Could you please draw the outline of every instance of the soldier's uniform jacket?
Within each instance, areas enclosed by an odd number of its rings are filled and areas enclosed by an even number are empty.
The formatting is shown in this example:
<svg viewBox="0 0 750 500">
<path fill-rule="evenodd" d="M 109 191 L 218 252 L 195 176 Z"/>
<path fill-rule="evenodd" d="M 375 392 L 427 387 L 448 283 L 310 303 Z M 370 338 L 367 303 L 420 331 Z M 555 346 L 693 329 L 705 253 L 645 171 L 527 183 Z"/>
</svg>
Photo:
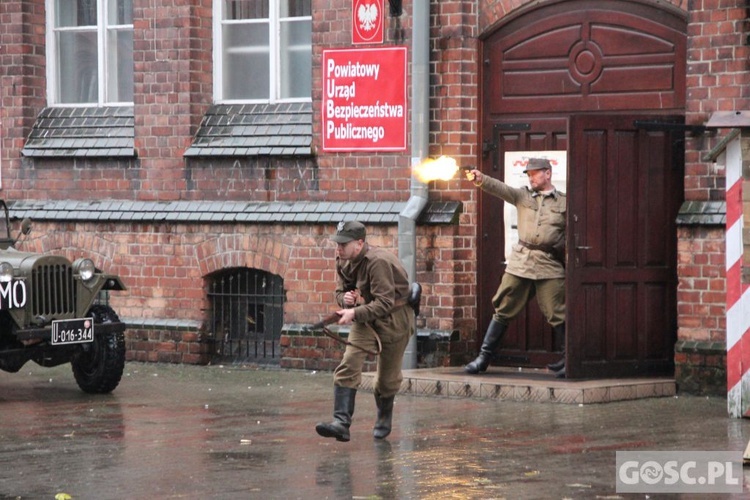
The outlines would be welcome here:
<svg viewBox="0 0 750 500">
<path fill-rule="evenodd" d="M 355 321 L 361 323 L 368 323 L 380 319 L 385 319 L 391 315 L 396 301 L 409 295 L 409 282 L 407 274 L 398 258 L 392 252 L 365 243 L 363 249 L 357 257 L 342 263 L 337 257 L 336 270 L 339 280 L 336 292 L 336 302 L 344 308 L 343 296 L 346 291 L 354 288 L 358 289 L 365 303 L 355 307 Z"/>
<path fill-rule="evenodd" d="M 518 213 L 518 230 L 519 240 L 534 245 L 548 246 L 557 250 L 564 255 L 566 223 L 566 194 L 555 190 L 546 195 L 532 191 L 529 187 L 519 188 L 512 187 L 497 179 L 484 175 L 481 189 L 486 192 L 516 206 Z M 548 252 L 537 249 L 530 249 L 518 243 L 513 246 L 511 255 L 508 260 L 506 272 L 522 278 L 539 279 L 566 278 L 563 263 Z"/>
</svg>

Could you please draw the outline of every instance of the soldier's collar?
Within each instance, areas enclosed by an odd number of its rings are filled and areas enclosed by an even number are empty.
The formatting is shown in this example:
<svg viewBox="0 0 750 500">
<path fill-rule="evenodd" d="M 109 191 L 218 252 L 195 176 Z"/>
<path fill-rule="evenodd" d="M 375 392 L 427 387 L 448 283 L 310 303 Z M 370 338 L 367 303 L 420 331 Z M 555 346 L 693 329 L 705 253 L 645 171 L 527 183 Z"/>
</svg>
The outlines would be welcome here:
<svg viewBox="0 0 750 500">
<path fill-rule="evenodd" d="M 532 193 L 532 197 L 542 196 L 543 197 L 551 196 L 556 199 L 557 197 L 557 192 L 556 188 L 553 187 L 551 190 L 542 192 L 533 191 Z"/>
</svg>

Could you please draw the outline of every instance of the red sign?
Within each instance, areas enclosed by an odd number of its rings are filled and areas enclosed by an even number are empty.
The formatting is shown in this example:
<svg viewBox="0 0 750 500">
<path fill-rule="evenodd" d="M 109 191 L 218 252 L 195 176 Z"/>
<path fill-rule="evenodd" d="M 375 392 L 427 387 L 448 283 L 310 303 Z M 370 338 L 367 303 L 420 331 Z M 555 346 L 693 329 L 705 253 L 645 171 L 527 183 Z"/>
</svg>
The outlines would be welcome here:
<svg viewBox="0 0 750 500">
<path fill-rule="evenodd" d="M 354 0 L 352 6 L 352 44 L 368 44 L 383 43 L 384 37 L 384 30 L 383 26 L 384 14 L 384 0 Z"/>
<path fill-rule="evenodd" d="M 324 50 L 322 62 L 323 77 L 322 122 L 322 150 L 327 151 L 401 151 L 406 149 L 407 127 L 407 88 L 406 84 L 407 66 L 407 51 L 405 47 L 385 47 L 373 49 Z"/>
</svg>

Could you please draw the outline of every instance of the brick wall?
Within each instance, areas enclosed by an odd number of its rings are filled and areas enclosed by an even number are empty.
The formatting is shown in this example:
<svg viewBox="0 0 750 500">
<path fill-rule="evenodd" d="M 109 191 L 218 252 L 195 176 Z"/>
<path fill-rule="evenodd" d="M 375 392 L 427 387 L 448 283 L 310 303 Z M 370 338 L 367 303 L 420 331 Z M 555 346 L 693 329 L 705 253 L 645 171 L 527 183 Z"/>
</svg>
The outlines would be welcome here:
<svg viewBox="0 0 750 500">
<path fill-rule="evenodd" d="M 678 233 L 678 309 L 679 327 L 675 358 L 677 383 L 688 392 L 721 394 L 726 392 L 725 354 L 718 353 L 716 347 L 726 343 L 726 328 L 725 319 L 726 301 L 724 228 L 682 227 Z M 745 3 L 740 0 L 704 0 L 690 3 L 688 33 L 686 123 L 692 125 L 704 125 L 715 111 L 747 110 L 750 103 L 748 62 L 749 48 L 746 44 L 747 28 Z M 723 200 L 725 195 L 725 171 L 714 163 L 701 161 L 703 156 L 728 132 L 720 130 L 718 134 L 710 133 L 687 138 L 685 156 L 685 199 L 701 201 Z"/>
<path fill-rule="evenodd" d="M 211 360 L 215 344 L 211 338 L 205 335 L 200 331 L 188 331 L 164 329 L 144 329 L 131 327 L 126 330 L 126 361 L 151 362 L 195 364 L 208 364 Z"/>
<path fill-rule="evenodd" d="M 186 161 L 185 172 L 187 180 L 185 198 L 196 200 L 203 199 L 207 193 L 223 193 L 224 199 L 265 202 L 282 201 L 302 201 L 321 197 L 319 186 L 319 178 L 320 172 L 315 158 L 302 158 L 296 159 L 263 157 L 265 158 L 216 158 L 194 159 Z"/>
<path fill-rule="evenodd" d="M 135 143 L 142 165 L 141 175 L 136 189 L 140 200 L 169 200 L 180 199 L 180 193 L 186 191 L 186 178 L 184 174 L 182 153 L 189 145 L 204 113 L 212 101 L 212 12 L 210 0 L 192 0 L 188 2 L 159 2 L 135 0 L 133 4 L 134 12 L 134 65 Z"/>
<path fill-rule="evenodd" d="M 692 229 L 681 227 L 678 231 L 678 324 L 680 331 L 680 337 L 698 341 L 721 342 L 725 341 L 726 329 L 724 314 L 726 300 L 724 227 L 709 228 L 699 227 Z"/>
<path fill-rule="evenodd" d="M 480 33 L 484 33 L 488 29 L 495 25 L 506 16 L 509 14 L 517 14 L 519 10 L 524 9 L 524 6 L 534 5 L 538 2 L 529 1 L 507 0 L 479 0 L 479 14 L 478 21 Z M 688 11 L 689 0 L 667 0 L 665 3 L 669 4 L 683 11 Z M 693 2 L 693 4 L 699 5 L 701 2 Z"/>
<path fill-rule="evenodd" d="M 745 3 L 740 0 L 725 1 L 717 0 L 706 0 L 691 3 L 688 30 L 686 123 L 693 125 L 704 125 L 714 111 L 731 111 L 748 109 L 750 102 L 748 62 L 749 48 L 745 43 L 747 28 Z M 707 134 L 688 139 L 686 144 L 685 173 L 685 196 L 687 200 L 724 200 L 725 178 L 723 170 L 716 172 L 714 164 L 701 161 L 701 157 L 719 141 L 722 135 Z"/>
<path fill-rule="evenodd" d="M 195 328 L 153 327 L 132 327 L 126 332 L 129 360 L 204 364 L 210 361 L 216 342 L 216 333 L 210 331 L 205 323 L 208 304 L 205 291 L 205 278 L 215 271 L 237 267 L 261 269 L 283 277 L 286 295 L 284 323 L 289 325 L 282 341 L 282 355 L 289 358 L 284 367 L 331 370 L 340 360 L 340 345 L 321 335 L 310 335 L 294 325 L 310 325 L 335 310 L 335 246 L 329 239 L 334 230 L 334 226 L 201 224 L 181 225 L 72 223 L 65 225 L 36 221 L 32 232 L 18 248 L 25 251 L 65 255 L 71 260 L 84 255 L 93 259 L 97 267 L 120 276 L 128 288 L 126 292 L 112 292 L 109 302 L 122 319 L 148 321 L 178 320 L 203 325 Z M 450 292 L 452 281 L 467 281 L 464 270 L 467 264 L 452 261 L 461 254 L 451 247 L 454 237 L 433 226 L 427 236 L 418 238 L 419 258 L 418 280 L 424 285 L 423 300 L 418 326 L 425 331 L 452 331 L 458 317 L 472 310 L 471 288 L 467 283 L 457 287 L 464 296 L 453 297 Z M 428 335 L 423 341 L 430 346 L 429 358 L 423 363 L 447 365 L 452 357 L 466 354 L 453 352 L 447 342 Z M 368 229 L 368 240 L 371 244 L 395 250 L 397 243 L 397 228 L 372 224 Z M 467 329 L 473 325 L 472 315 L 463 320 Z"/>
<path fill-rule="evenodd" d="M 6 177 L 10 169 L 18 170 L 20 165 L 20 151 L 38 113 L 46 103 L 46 86 L 45 37 L 44 23 L 45 17 L 44 0 L 6 0 L 0 3 L 0 67 L 13 69 L 0 73 L 0 146 L 2 152 L 3 188 L 7 186 Z"/>
<path fill-rule="evenodd" d="M 726 328 L 725 231 L 723 227 L 710 228 L 690 226 L 678 228 L 678 287 L 677 291 L 678 307 L 678 341 L 675 347 L 675 377 L 680 391 L 693 394 L 711 394 L 720 395 L 726 393 Z"/>
</svg>

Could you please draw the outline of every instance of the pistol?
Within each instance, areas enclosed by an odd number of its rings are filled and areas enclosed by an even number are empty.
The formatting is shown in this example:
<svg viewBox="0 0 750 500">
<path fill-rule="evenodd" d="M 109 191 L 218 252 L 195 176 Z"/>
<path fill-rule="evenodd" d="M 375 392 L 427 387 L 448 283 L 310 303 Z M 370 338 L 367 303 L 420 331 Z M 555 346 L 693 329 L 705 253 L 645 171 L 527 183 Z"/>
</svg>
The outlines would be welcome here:
<svg viewBox="0 0 750 500">
<path fill-rule="evenodd" d="M 473 181 L 476 179 L 476 176 L 471 174 L 471 171 L 475 169 L 477 167 L 473 166 L 463 166 L 459 168 L 466 174 L 466 175 L 472 177 L 468 180 Z"/>
</svg>

